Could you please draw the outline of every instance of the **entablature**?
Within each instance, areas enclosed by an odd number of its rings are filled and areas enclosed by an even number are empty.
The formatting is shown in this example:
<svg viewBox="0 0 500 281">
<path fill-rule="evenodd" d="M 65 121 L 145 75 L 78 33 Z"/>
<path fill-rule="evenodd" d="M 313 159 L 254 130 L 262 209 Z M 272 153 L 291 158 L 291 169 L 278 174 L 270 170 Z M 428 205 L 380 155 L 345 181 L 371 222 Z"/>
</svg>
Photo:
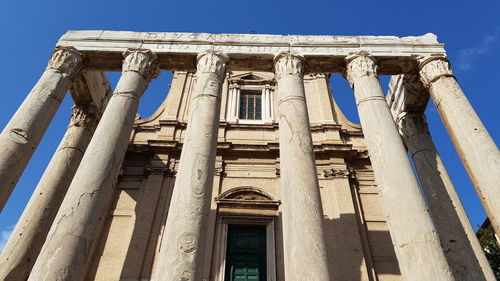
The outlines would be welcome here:
<svg viewBox="0 0 500 281">
<path fill-rule="evenodd" d="M 275 55 L 284 52 L 293 52 L 301 54 L 305 59 L 305 70 L 309 73 L 340 73 L 344 70 L 346 56 L 366 51 L 378 59 L 379 75 L 385 75 L 405 73 L 416 69 L 417 64 L 416 57 L 435 55 L 446 55 L 443 44 L 438 42 L 436 35 L 429 33 L 418 37 L 374 36 L 341 36 L 319 35 L 279 35 L 257 34 L 220 34 L 198 33 L 147 32 L 89 30 L 69 31 L 58 41 L 58 46 L 73 47 L 85 54 L 90 68 L 98 70 L 120 70 L 122 66 L 123 52 L 130 48 L 149 49 L 157 55 L 162 69 L 182 71 L 196 71 L 196 56 L 201 52 L 209 50 L 219 51 L 231 57 L 226 69 L 234 70 L 273 71 L 274 64 L 273 59 Z"/>
</svg>

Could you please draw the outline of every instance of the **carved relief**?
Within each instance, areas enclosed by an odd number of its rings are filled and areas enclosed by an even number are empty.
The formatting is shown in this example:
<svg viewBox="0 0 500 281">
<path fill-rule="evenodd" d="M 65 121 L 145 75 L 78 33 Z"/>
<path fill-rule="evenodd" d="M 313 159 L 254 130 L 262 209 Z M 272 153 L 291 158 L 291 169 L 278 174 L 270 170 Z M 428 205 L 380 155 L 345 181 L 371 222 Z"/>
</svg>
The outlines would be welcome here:
<svg viewBox="0 0 500 281">
<path fill-rule="evenodd" d="M 54 69 L 69 75 L 71 79 L 76 78 L 81 72 L 83 68 L 84 57 L 83 54 L 76 49 L 72 47 L 56 47 L 56 49 L 52 52 L 50 61 L 49 60 L 47 69 Z"/>
<path fill-rule="evenodd" d="M 275 64 L 275 70 L 276 78 L 279 79 L 286 75 L 297 75 L 303 78 L 304 72 L 304 65 L 303 63 L 304 59 L 301 55 L 285 52 L 287 53 L 282 53 L 278 55 L 274 58 Z"/>
<path fill-rule="evenodd" d="M 350 173 L 350 171 L 349 170 L 339 169 L 327 169 L 323 171 L 323 174 L 325 178 L 340 178 L 349 177 Z"/>
<path fill-rule="evenodd" d="M 425 87 L 429 87 L 431 83 L 437 80 L 441 77 L 445 76 L 450 77 L 454 77 L 454 76 L 451 70 L 450 64 L 447 58 L 442 56 L 435 56 L 433 57 L 426 57 L 419 59 L 420 78 Z"/>
<path fill-rule="evenodd" d="M 201 73 L 205 72 L 214 73 L 218 75 L 222 79 L 224 78 L 226 62 L 229 61 L 229 57 L 221 53 L 212 51 L 209 51 L 204 53 L 200 53 L 197 58 L 197 73 Z"/>
<path fill-rule="evenodd" d="M 91 132 L 96 128 L 98 121 L 100 117 L 98 111 L 96 107 L 92 105 L 76 105 L 72 107 L 72 110 L 70 122 L 70 126 L 82 127 Z"/>
<path fill-rule="evenodd" d="M 354 80 L 361 77 L 368 76 L 377 76 L 377 66 L 376 59 L 372 56 L 365 52 L 361 52 L 361 53 L 351 56 L 346 57 L 346 64 L 345 75 L 351 86 L 354 87 Z"/>
<path fill-rule="evenodd" d="M 123 53 L 124 59 L 122 69 L 123 72 L 128 71 L 132 71 L 140 73 L 147 82 L 159 76 L 160 72 L 157 58 L 155 54 L 149 50 L 145 49 L 129 49 Z"/>
</svg>

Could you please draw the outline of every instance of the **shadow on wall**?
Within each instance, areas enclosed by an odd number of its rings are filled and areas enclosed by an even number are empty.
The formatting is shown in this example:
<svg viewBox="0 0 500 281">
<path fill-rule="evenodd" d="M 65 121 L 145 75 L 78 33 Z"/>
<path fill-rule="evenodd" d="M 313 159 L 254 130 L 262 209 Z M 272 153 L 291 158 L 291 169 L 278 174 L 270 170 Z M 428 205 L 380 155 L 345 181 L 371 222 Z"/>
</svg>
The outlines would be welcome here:
<svg viewBox="0 0 500 281">
<path fill-rule="evenodd" d="M 173 185 L 176 178 L 162 175 L 158 175 L 156 180 L 151 175 L 142 183 L 142 188 L 124 188 L 122 179 L 117 189 L 116 200 L 106 226 L 103 231 L 88 280 L 107 278 L 113 280 L 150 280 L 154 259 L 161 238 L 160 234 L 165 224 Z M 355 214 L 341 214 L 339 218 L 331 219 L 325 217 L 324 222 L 325 237 L 330 267 L 331 281 L 363 281 L 392 280 L 401 280 L 400 275 L 389 232 L 368 230 L 359 231 L 358 219 Z M 284 281 L 283 254 L 283 245 L 280 213 L 276 225 L 276 252 L 278 281 Z M 131 206 L 127 211 L 126 206 Z"/>
<path fill-rule="evenodd" d="M 382 280 L 401 280 L 398 264 L 393 247 L 389 231 L 377 231 L 364 229 L 358 233 L 354 233 L 348 230 L 354 228 L 359 229 L 357 225 L 357 217 L 353 214 L 341 214 L 339 219 L 324 218 L 324 227 L 328 258 L 330 265 L 330 271 L 331 281 L 366 281 L 366 278 L 371 281 Z"/>
</svg>

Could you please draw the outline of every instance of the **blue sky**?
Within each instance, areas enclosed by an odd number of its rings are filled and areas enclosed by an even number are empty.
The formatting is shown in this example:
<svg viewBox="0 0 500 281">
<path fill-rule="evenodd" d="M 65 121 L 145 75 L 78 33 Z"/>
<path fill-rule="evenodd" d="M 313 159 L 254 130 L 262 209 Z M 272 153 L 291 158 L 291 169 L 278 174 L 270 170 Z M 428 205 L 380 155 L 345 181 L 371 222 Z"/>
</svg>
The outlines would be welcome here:
<svg viewBox="0 0 500 281">
<path fill-rule="evenodd" d="M 429 32 L 436 33 L 439 41 L 446 44 L 446 48 L 459 83 L 495 141 L 500 141 L 499 113 L 500 93 L 498 85 L 500 78 L 500 16 L 500 0 L 474 1 L 428 1 L 310 1 L 195 1 L 115 1 L 33 1 L 0 1 L 0 52 L 2 59 L 0 82 L 2 86 L 0 108 L 0 129 L 4 127 L 40 76 L 59 37 L 68 30 L 94 29 L 144 31 L 232 33 L 305 34 L 349 35 L 385 35 L 408 36 L 422 35 Z M 64 101 L 7 205 L 0 215 L 0 249 L 15 224 L 58 144 L 66 128 L 72 103 L 69 95 Z M 473 225 L 481 224 L 486 217 L 471 183 L 455 151 L 434 107 L 431 103 L 426 112 L 433 138 L 456 187 Z M 166 96 L 171 73 L 163 71 L 161 76 L 152 83 L 141 101 L 139 112 L 144 117 L 152 113 Z M 358 120 L 352 92 L 344 79 L 338 75 L 332 77 L 332 87 L 335 99 L 349 118 L 354 121 Z M 115 73 L 110 75 L 110 80 L 115 84 L 119 76 Z M 386 83 L 388 78 L 381 78 L 382 83 Z"/>
</svg>

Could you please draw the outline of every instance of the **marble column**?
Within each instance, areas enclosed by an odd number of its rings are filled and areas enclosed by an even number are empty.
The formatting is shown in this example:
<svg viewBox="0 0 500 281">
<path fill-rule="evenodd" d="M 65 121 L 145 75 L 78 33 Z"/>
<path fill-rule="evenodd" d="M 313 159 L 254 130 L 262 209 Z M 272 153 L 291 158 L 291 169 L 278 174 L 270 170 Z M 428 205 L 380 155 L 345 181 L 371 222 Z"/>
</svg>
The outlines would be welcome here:
<svg viewBox="0 0 500 281">
<path fill-rule="evenodd" d="M 444 57 L 437 56 L 419 59 L 420 76 L 422 83 L 427 87 L 447 130 L 481 200 L 496 233 L 500 235 L 500 205 L 497 200 L 500 196 L 500 151 L 465 96 L 452 73 L 448 60 Z"/>
<path fill-rule="evenodd" d="M 39 182 L 28 204 L 18 222 L 0 257 L 0 280 L 11 281 L 26 280 L 41 249 L 51 225 L 83 156 L 97 124 L 98 110 L 93 106 L 83 106 L 75 105 L 73 110 L 69 126 L 58 148 L 54 154 L 45 172 Z"/>
<path fill-rule="evenodd" d="M 127 147 L 132 130 L 139 100 L 146 89 L 150 80 L 158 74 L 158 67 L 155 55 L 148 50 L 135 49 L 125 51 L 121 77 L 97 127 L 96 130 L 51 227 L 45 242 L 29 277 L 28 281 L 80 281 L 84 279 L 89 267 L 94 247 L 107 217 L 112 200 L 114 187 Z"/>
<path fill-rule="evenodd" d="M 346 77 L 354 91 L 360 119 L 375 177 L 383 205 L 390 233 L 403 279 L 409 281 L 417 281 L 454 280 L 440 244 L 436 231 L 408 157 L 407 152 L 393 119 L 378 80 L 376 60 L 367 54 L 362 53 L 346 58 Z"/>
<path fill-rule="evenodd" d="M 215 52 L 199 53 L 196 73 L 197 79 L 190 105 L 190 114 L 179 166 L 164 233 L 155 274 L 152 280 L 159 281 L 197 281 L 202 280 L 203 271 L 204 245 L 206 245 L 208 216 L 210 210 L 217 144 L 222 86 L 225 75 L 225 65 L 228 59 L 225 55 Z"/>
<path fill-rule="evenodd" d="M 317 172 L 305 95 L 303 80 L 304 66 L 303 57 L 290 53 L 283 53 L 275 56 L 275 73 L 277 81 L 277 91 L 279 104 L 280 174 L 282 201 L 284 264 L 286 278 L 290 281 L 324 281 L 329 280 L 329 270 L 323 228 L 323 210 L 321 202 Z"/>
<path fill-rule="evenodd" d="M 478 280 L 496 280 L 494 275 L 462 205 L 429 133 L 425 116 L 421 113 L 414 113 L 404 112 L 398 118 L 397 122 L 405 144 L 411 156 L 430 210 L 444 250 L 445 254 L 456 280 Z"/>
<path fill-rule="evenodd" d="M 19 178 L 27 165 L 63 99 L 70 87 L 72 82 L 82 70 L 84 60 L 83 55 L 74 48 L 64 47 L 58 47 L 54 51 L 46 69 L 35 86 L 6 126 L 0 135 L 0 211 L 2 210 Z"/>
</svg>

